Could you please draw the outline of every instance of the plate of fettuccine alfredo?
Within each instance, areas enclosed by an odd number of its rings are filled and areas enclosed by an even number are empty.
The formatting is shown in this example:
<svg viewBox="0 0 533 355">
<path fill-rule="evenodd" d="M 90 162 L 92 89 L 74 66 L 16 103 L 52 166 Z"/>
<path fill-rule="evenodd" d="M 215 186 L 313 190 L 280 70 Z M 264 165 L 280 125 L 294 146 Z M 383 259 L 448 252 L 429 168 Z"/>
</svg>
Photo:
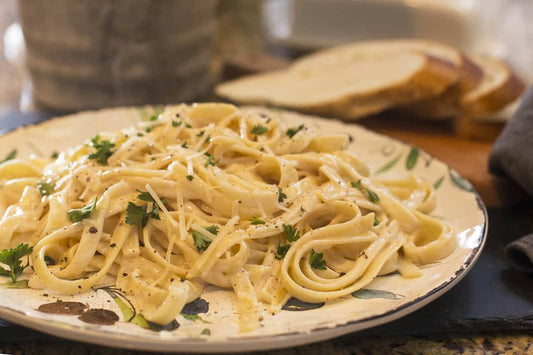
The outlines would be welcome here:
<svg viewBox="0 0 533 355">
<path fill-rule="evenodd" d="M 273 109 L 206 103 L 163 107 L 120 108 L 74 114 L 16 130 L 0 138 L 0 317 L 57 336 L 112 346 L 143 350 L 206 352 L 257 350 L 290 346 L 325 339 L 389 322 L 422 307 L 454 286 L 474 264 L 485 241 L 487 222 L 485 207 L 472 186 L 455 171 L 419 149 L 355 125 Z"/>
</svg>

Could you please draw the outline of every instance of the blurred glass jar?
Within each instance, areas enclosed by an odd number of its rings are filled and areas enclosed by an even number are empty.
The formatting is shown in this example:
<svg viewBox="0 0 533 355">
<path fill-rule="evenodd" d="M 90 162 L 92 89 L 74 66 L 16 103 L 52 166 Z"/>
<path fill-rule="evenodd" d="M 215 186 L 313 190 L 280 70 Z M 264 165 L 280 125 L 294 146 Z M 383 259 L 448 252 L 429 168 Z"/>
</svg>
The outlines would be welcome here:
<svg viewBox="0 0 533 355">
<path fill-rule="evenodd" d="M 216 0 L 44 0 L 19 0 L 19 11 L 27 49 L 27 64 L 32 78 L 34 99 L 39 106 L 61 111 L 71 111 L 112 106 L 173 103 L 201 98 L 208 93 L 217 77 L 219 67 L 215 58 Z"/>
</svg>

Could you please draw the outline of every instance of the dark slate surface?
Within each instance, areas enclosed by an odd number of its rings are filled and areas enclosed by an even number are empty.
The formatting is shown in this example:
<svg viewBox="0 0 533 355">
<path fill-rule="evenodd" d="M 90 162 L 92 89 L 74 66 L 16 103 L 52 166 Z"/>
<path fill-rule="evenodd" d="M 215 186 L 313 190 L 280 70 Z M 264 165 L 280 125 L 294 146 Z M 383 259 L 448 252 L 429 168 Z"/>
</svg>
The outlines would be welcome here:
<svg viewBox="0 0 533 355">
<path fill-rule="evenodd" d="M 375 335 L 425 334 L 442 332 L 475 331 L 533 330 L 533 275 L 526 275 L 514 270 L 505 262 L 503 250 L 507 243 L 533 231 L 533 200 L 511 208 L 489 208 L 489 229 L 487 243 L 477 263 L 466 277 L 454 288 L 427 306 L 405 317 L 391 323 L 361 332 L 344 336 L 339 341 L 348 343 L 360 337 Z M 12 341 L 35 340 L 62 341 L 54 337 L 30 330 L 0 319 L 0 343 L 7 340 Z M 18 126 L 37 123 L 51 116 L 50 114 L 22 114 L 17 111 L 11 111 L 0 117 L 0 134 L 12 130 Z"/>
</svg>

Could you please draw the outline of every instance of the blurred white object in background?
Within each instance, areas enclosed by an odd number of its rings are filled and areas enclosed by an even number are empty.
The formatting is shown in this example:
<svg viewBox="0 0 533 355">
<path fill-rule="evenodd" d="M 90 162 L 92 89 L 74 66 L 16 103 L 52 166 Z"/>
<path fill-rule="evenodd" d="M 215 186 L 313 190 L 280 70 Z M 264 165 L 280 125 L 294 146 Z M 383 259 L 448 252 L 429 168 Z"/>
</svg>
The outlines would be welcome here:
<svg viewBox="0 0 533 355">
<path fill-rule="evenodd" d="M 533 1 L 527 0 L 287 0 L 264 0 L 263 5 L 263 20 L 267 42 L 271 44 L 302 50 L 311 50 L 348 42 L 373 39 L 414 38 L 440 41 L 454 46 L 466 52 L 491 55 L 507 61 L 528 84 L 533 82 L 533 34 L 533 27 L 529 23 L 533 17 Z"/>
<path fill-rule="evenodd" d="M 3 37 L 4 45 L 4 56 L 8 63 L 12 65 L 16 73 L 18 82 L 21 86 L 21 91 L 19 101 L 19 108 L 23 111 L 27 111 L 34 108 L 32 90 L 32 84 L 28 75 L 28 71 L 26 65 L 26 50 L 23 33 L 20 24 L 16 22 L 10 25 L 6 30 Z"/>
</svg>

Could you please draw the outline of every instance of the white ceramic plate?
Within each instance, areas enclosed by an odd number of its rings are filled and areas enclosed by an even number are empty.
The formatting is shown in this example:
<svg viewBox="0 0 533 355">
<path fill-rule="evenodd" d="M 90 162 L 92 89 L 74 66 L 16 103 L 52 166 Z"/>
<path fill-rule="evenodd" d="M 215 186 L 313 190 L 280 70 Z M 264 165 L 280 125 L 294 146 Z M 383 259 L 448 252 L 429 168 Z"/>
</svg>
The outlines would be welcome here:
<svg viewBox="0 0 533 355">
<path fill-rule="evenodd" d="M 301 311 L 293 311 L 300 305 L 292 303 L 291 310 L 283 310 L 275 316 L 265 316 L 261 328 L 249 333 L 238 333 L 232 292 L 208 286 L 199 305 L 209 304 L 208 311 L 198 315 L 206 322 L 190 320 L 178 315 L 180 327 L 174 330 L 157 332 L 145 329 L 124 319 L 120 309 L 109 293 L 99 290 L 73 296 L 61 296 L 37 290 L 0 288 L 0 317 L 8 320 L 52 335 L 110 346 L 152 351 L 223 352 L 246 351 L 287 347 L 323 340 L 389 322 L 416 310 L 448 291 L 462 279 L 476 261 L 484 244 L 487 230 L 487 215 L 482 201 L 471 185 L 443 163 L 420 151 L 410 171 L 437 186 L 437 208 L 430 214 L 451 223 L 457 236 L 458 246 L 452 254 L 443 260 L 423 267 L 423 276 L 413 279 L 406 279 L 397 274 L 378 277 L 363 291 L 318 307 Z M 130 108 L 119 108 L 99 111 L 85 112 L 52 120 L 39 125 L 26 127 L 0 137 L 0 159 L 16 147 L 20 157 L 32 154 L 48 156 L 54 151 L 64 149 L 80 143 L 99 132 L 119 129 L 131 125 L 146 116 L 146 109 Z M 348 133 L 353 139 L 349 149 L 356 153 L 383 177 L 388 177 L 408 174 L 406 159 L 415 148 L 390 138 L 377 134 L 355 125 L 279 111 L 270 111 L 274 115 L 279 115 L 282 120 L 290 120 L 292 125 L 302 123 L 326 133 Z M 90 307 L 111 310 L 121 317 L 114 325 L 85 324 L 75 316 L 48 314 L 37 311 L 38 306 L 58 300 L 86 303 Z"/>
</svg>

